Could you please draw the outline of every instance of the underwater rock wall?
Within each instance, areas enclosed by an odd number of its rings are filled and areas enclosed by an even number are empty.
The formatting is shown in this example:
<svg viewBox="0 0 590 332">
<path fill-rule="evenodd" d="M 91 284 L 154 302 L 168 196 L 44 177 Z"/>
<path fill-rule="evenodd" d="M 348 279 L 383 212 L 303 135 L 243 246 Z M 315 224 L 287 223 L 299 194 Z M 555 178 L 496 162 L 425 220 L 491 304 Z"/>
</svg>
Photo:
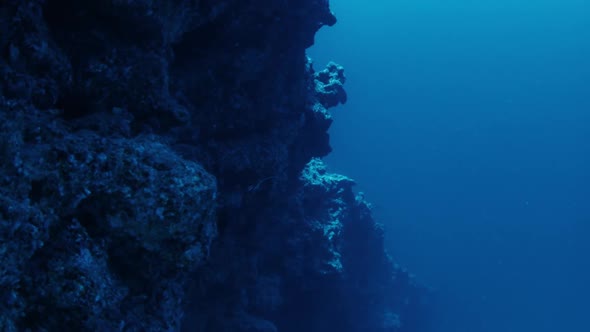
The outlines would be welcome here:
<svg viewBox="0 0 590 332">
<path fill-rule="evenodd" d="M 211 1 L 155 0 L 7 0 L 0 3 L 0 331 L 416 331 L 422 320 L 426 291 L 414 284 L 408 273 L 393 264 L 384 251 L 382 229 L 372 218 L 369 204 L 352 192 L 353 180 L 327 172 L 319 158 L 330 152 L 328 129 L 332 120 L 327 109 L 345 101 L 343 68 L 335 64 L 316 72 L 305 54 L 320 26 L 336 23 L 326 0 L 227 0 Z"/>
</svg>

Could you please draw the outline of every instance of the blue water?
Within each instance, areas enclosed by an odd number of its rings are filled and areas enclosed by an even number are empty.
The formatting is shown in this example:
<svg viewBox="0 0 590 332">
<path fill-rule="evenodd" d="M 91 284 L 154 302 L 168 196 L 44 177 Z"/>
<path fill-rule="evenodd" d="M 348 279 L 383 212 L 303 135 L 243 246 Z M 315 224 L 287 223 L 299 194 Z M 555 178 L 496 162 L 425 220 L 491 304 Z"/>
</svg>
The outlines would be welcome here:
<svg viewBox="0 0 590 332">
<path fill-rule="evenodd" d="M 330 132 L 333 152 L 326 160 L 333 170 L 352 176 L 375 206 L 375 217 L 386 226 L 389 249 L 396 259 L 415 273 L 418 279 L 437 290 L 436 316 L 431 317 L 435 331 L 447 332 L 515 331 L 590 332 L 590 0 L 446 0 L 386 0 L 374 1 L 332 0 L 331 6 L 340 21 L 334 27 L 322 29 L 309 53 L 320 70 L 330 59 L 346 67 L 348 103 L 333 110 L 335 121 Z"/>
</svg>

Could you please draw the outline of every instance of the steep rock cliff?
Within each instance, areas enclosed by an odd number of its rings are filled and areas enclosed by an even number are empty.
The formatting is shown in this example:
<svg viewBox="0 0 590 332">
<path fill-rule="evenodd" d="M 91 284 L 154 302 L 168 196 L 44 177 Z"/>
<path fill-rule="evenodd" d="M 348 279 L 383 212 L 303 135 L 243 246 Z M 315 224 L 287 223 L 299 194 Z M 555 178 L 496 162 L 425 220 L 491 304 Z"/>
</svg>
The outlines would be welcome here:
<svg viewBox="0 0 590 332">
<path fill-rule="evenodd" d="M 319 158 L 330 152 L 328 129 L 332 121 L 328 109 L 346 100 L 343 68 L 335 64 L 316 72 L 305 53 L 319 27 L 336 23 L 326 0 L 153 0 L 7 0 L 0 4 L 0 261 L 0 331 L 414 331 L 419 325 L 425 294 L 404 271 L 393 264 L 384 251 L 381 231 L 364 199 L 354 196 L 350 178 L 327 173 Z"/>
</svg>

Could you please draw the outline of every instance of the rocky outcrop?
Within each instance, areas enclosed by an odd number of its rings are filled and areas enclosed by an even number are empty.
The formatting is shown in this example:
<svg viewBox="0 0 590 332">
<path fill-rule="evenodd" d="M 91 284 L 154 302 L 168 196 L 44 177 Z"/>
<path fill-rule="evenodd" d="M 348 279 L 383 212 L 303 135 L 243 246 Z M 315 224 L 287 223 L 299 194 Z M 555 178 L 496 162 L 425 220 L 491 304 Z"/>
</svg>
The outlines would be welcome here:
<svg viewBox="0 0 590 332">
<path fill-rule="evenodd" d="M 0 331 L 415 331 L 419 324 L 424 291 L 386 256 L 380 226 L 374 222 L 366 202 L 352 193 L 353 182 L 342 175 L 328 174 L 319 158 L 331 152 L 327 131 L 332 121 L 328 108 L 346 101 L 343 69 L 335 63 L 316 73 L 305 53 L 319 27 L 336 23 L 325 0 L 128 1 L 112 0 L 7 0 L 0 4 L 0 256 Z"/>
</svg>

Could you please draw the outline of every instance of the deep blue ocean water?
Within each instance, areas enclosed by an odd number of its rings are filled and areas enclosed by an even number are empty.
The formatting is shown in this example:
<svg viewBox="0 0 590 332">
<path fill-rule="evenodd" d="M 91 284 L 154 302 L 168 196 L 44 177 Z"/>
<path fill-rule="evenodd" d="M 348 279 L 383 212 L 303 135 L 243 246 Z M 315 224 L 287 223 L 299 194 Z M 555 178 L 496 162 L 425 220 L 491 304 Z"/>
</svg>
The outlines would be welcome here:
<svg viewBox="0 0 590 332">
<path fill-rule="evenodd" d="M 389 250 L 395 259 L 415 273 L 418 280 L 436 289 L 437 305 L 432 330 L 443 332 L 590 331 L 590 0 L 446 0 L 388 0 L 374 1 L 332 0 L 330 5 L 340 21 L 333 27 L 322 29 L 309 53 L 320 70 L 330 59 L 346 67 L 348 103 L 333 110 L 335 121 L 330 131 L 333 153 L 326 159 L 331 169 L 353 177 L 370 202 L 375 203 L 375 217 L 386 226 Z"/>
</svg>

